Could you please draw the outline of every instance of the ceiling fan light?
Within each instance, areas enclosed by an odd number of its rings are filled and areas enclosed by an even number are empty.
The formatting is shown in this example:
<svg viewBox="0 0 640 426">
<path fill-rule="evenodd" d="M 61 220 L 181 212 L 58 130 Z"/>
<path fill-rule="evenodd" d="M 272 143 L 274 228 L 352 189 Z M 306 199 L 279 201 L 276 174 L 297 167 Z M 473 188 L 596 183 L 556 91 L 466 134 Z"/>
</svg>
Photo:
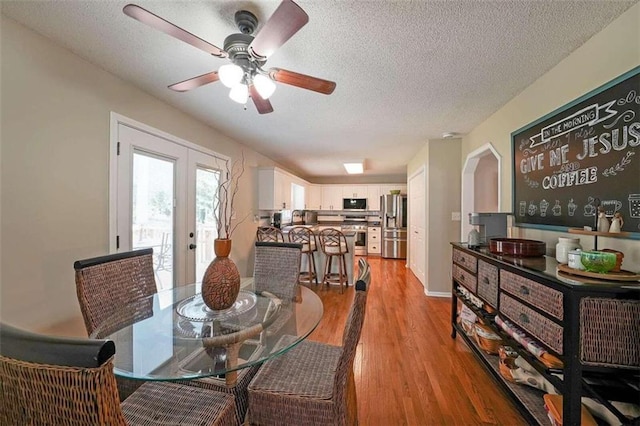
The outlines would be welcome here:
<svg viewBox="0 0 640 426">
<path fill-rule="evenodd" d="M 233 64 L 226 64 L 221 66 L 218 71 L 219 78 L 223 85 L 227 87 L 232 88 L 240 83 L 244 74 L 242 68 L 237 65 Z"/>
<path fill-rule="evenodd" d="M 253 80 L 256 89 L 261 97 L 266 100 L 274 93 L 276 88 L 276 84 L 269 78 L 261 74 L 256 74 Z"/>
<path fill-rule="evenodd" d="M 243 84 L 237 84 L 232 87 L 229 93 L 229 97 L 236 102 L 241 104 L 245 104 L 248 99 L 248 87 Z"/>
</svg>

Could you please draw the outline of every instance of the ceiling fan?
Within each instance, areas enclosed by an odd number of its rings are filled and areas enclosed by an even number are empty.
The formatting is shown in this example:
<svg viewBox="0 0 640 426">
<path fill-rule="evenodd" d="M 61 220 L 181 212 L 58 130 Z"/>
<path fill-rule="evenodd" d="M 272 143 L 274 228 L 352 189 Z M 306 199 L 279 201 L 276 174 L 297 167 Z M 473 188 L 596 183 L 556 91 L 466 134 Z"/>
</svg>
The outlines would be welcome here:
<svg viewBox="0 0 640 426">
<path fill-rule="evenodd" d="M 273 107 L 268 99 L 275 90 L 275 82 L 286 84 L 328 95 L 334 91 L 337 83 L 279 68 L 262 69 L 269 57 L 308 22 L 308 15 L 297 4 L 290 0 L 283 0 L 279 6 L 257 34 L 253 35 L 258 25 L 258 20 L 254 14 L 243 9 L 235 13 L 235 22 L 240 32 L 228 36 L 224 41 L 223 50 L 135 4 L 128 4 L 122 9 L 125 14 L 152 27 L 217 57 L 230 59 L 231 63 L 223 65 L 217 70 L 167 86 L 172 90 L 184 92 L 219 80 L 230 89 L 229 98 L 244 105 L 250 96 L 260 114 L 273 113 Z"/>
</svg>

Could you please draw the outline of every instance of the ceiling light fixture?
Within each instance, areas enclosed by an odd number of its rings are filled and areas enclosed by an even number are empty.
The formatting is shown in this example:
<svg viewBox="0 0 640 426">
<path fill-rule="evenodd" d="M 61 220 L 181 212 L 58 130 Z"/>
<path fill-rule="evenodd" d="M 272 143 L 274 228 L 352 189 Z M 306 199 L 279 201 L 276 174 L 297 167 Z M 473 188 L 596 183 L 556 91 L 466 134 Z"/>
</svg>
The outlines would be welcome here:
<svg viewBox="0 0 640 426">
<path fill-rule="evenodd" d="M 276 88 L 276 84 L 269 78 L 261 74 L 256 74 L 253 78 L 253 82 L 257 91 L 262 98 L 266 100 L 274 93 Z"/>
<path fill-rule="evenodd" d="M 358 162 L 352 162 L 344 163 L 345 170 L 346 170 L 348 174 L 361 174 L 364 172 L 364 168 L 363 163 L 362 161 Z"/>
<path fill-rule="evenodd" d="M 222 84 L 229 88 L 232 88 L 240 83 L 244 74 L 243 69 L 239 66 L 235 64 L 225 64 L 220 67 L 218 71 L 219 78 Z"/>
<path fill-rule="evenodd" d="M 237 84 L 233 87 L 232 87 L 229 93 L 229 98 L 238 103 L 243 104 L 247 103 L 248 97 L 248 89 L 247 85 L 243 84 Z"/>
</svg>

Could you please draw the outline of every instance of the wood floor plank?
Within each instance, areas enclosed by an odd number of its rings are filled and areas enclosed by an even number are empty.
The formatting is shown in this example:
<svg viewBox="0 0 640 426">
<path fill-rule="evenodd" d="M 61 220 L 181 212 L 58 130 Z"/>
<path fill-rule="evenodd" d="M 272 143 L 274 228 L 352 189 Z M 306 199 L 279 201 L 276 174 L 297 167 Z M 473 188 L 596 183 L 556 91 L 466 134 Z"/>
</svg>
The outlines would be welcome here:
<svg viewBox="0 0 640 426">
<path fill-rule="evenodd" d="M 450 299 L 425 296 L 423 286 L 411 272 L 406 269 L 404 260 L 393 260 L 369 257 L 372 275 L 367 304 L 366 317 L 354 364 L 358 404 L 359 423 L 365 425 L 527 425 L 525 421 L 460 338 L 454 340 L 450 336 Z M 324 305 L 324 317 L 309 339 L 337 345 L 341 344 L 342 332 L 355 291 L 351 286 L 341 295 L 339 288 L 309 285 L 321 298 Z"/>
</svg>

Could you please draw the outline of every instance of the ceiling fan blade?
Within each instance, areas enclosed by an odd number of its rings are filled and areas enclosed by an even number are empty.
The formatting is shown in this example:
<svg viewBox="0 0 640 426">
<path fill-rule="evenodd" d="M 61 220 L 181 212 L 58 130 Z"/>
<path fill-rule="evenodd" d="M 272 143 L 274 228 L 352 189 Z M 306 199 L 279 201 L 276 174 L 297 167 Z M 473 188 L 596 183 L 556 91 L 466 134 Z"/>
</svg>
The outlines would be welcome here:
<svg viewBox="0 0 640 426">
<path fill-rule="evenodd" d="M 292 37 L 298 31 L 308 22 L 309 18 L 305 11 L 291 0 L 284 0 L 260 30 L 251 43 L 248 49 L 251 55 L 259 59 L 265 59 Z"/>
<path fill-rule="evenodd" d="M 219 76 L 217 71 L 212 72 L 208 73 L 189 79 L 185 80 L 181 82 L 168 86 L 168 88 L 179 92 L 183 92 L 188 91 L 207 84 L 215 82 L 219 80 Z"/>
<path fill-rule="evenodd" d="M 259 94 L 257 90 L 252 83 L 249 87 L 250 95 L 259 113 L 260 114 L 264 114 L 273 112 L 273 107 L 268 99 L 263 99 Z"/>
<path fill-rule="evenodd" d="M 226 52 L 204 40 L 175 25 L 137 5 L 133 4 L 128 4 L 123 8 L 123 12 L 127 15 L 154 28 L 215 56 L 224 57 L 228 56 Z"/>
<path fill-rule="evenodd" d="M 332 93 L 335 89 L 337 83 L 330 81 L 279 68 L 271 68 L 269 71 L 269 76 L 274 80 L 278 82 L 290 85 L 328 95 Z"/>
</svg>

